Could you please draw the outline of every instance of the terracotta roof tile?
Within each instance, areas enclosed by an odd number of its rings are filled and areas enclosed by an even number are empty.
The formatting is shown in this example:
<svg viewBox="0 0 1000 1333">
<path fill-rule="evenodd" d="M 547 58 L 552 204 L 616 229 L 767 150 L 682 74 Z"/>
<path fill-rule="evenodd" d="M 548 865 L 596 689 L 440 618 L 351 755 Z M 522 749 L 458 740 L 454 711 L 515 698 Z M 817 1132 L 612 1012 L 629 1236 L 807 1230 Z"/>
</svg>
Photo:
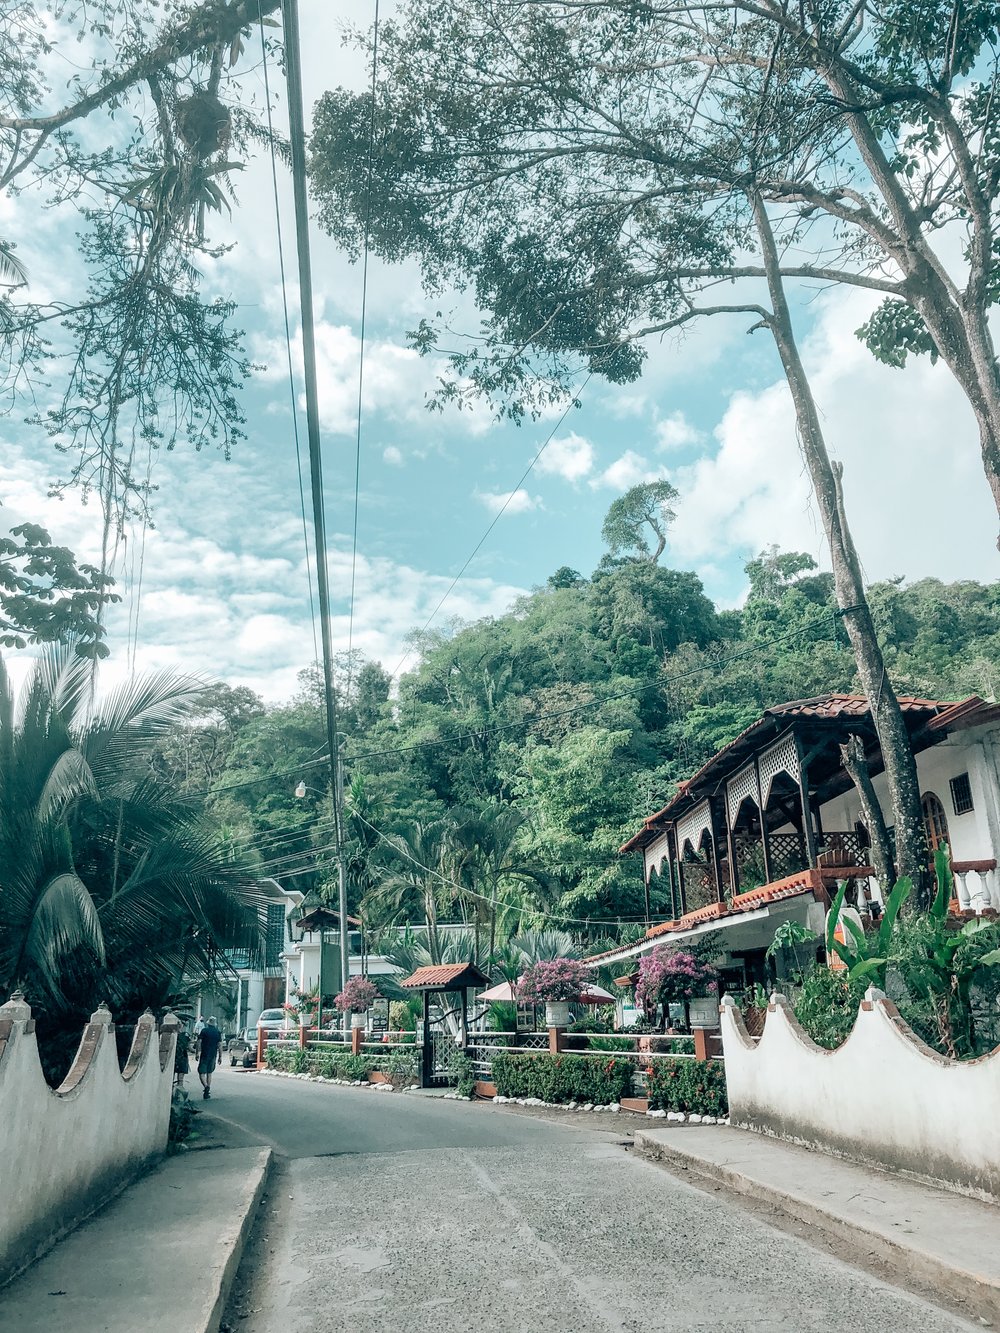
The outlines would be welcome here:
<svg viewBox="0 0 1000 1333">
<path fill-rule="evenodd" d="M 488 979 L 472 963 L 460 963 L 448 965 L 431 965 L 420 967 L 412 975 L 398 982 L 403 989 L 437 989 L 452 986 L 488 984 Z"/>
</svg>

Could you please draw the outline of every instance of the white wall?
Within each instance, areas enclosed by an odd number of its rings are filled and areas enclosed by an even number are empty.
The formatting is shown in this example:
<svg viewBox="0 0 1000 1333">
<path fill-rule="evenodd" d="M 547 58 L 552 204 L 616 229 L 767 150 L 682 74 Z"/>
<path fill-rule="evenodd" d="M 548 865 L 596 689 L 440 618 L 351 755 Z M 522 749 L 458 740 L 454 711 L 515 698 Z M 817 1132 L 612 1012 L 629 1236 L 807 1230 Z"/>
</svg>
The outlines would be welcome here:
<svg viewBox="0 0 1000 1333">
<path fill-rule="evenodd" d="M 904 1024 L 892 1002 L 872 988 L 867 995 L 850 1036 L 837 1051 L 817 1047 L 802 1031 L 785 997 L 773 996 L 759 1045 L 746 1036 L 739 1010 L 728 997 L 723 1000 L 721 1022 L 731 1122 L 735 1125 L 821 1149 L 894 1171 L 901 1171 L 995 1201 L 1000 1198 L 1000 1051 L 975 1061 L 953 1063 L 930 1049 Z"/>
<path fill-rule="evenodd" d="M 59 1089 L 52 1091 L 43 1077 L 30 1008 L 17 996 L 0 1008 L 0 1284 L 8 1280 L 107 1199 L 140 1170 L 164 1152 L 167 1141 L 178 1020 L 168 1014 L 158 1035 L 152 1013 L 141 1016 L 124 1072 L 120 1072 L 110 1012 L 102 1006 L 87 1024 L 74 1064 Z"/>
</svg>

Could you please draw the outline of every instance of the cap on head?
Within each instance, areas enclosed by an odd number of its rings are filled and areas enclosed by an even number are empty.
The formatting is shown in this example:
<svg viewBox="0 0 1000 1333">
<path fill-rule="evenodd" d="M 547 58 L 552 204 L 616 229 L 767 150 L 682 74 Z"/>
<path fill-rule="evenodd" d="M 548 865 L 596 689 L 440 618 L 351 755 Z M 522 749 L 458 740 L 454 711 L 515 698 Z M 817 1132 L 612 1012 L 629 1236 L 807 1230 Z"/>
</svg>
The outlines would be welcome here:
<svg viewBox="0 0 1000 1333">
<path fill-rule="evenodd" d="M 216 1025 L 216 1016 L 211 1016 L 207 1020 L 208 1025 Z"/>
</svg>

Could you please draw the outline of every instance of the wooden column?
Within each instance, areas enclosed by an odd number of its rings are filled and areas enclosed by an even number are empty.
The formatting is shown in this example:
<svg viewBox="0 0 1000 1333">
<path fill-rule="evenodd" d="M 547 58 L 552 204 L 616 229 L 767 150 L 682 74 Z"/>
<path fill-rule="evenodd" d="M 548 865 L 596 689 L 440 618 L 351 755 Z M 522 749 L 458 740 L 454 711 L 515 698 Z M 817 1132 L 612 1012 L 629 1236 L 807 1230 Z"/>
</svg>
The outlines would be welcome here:
<svg viewBox="0 0 1000 1333">
<path fill-rule="evenodd" d="M 736 852 L 736 847 L 730 819 L 728 792 L 726 789 L 723 796 L 726 826 L 727 848 L 729 860 L 731 894 L 735 897 L 739 891 L 739 879 Z"/>
<path fill-rule="evenodd" d="M 364 1030 L 360 1028 L 351 1027 L 351 1051 L 352 1055 L 357 1055 L 361 1054 L 362 1043 L 364 1034 Z"/>
<path fill-rule="evenodd" d="M 717 901 L 721 903 L 725 901 L 725 896 L 722 881 L 718 843 L 717 817 L 718 813 L 718 800 L 709 797 L 710 832 L 713 875 L 717 894 Z"/>
<path fill-rule="evenodd" d="M 771 883 L 772 879 L 769 844 L 766 823 L 766 818 L 758 758 L 755 753 L 753 761 L 761 831 L 761 839 L 764 867 L 765 883 Z"/>
<path fill-rule="evenodd" d="M 800 737 L 796 731 L 794 738 L 798 763 L 798 778 L 800 801 L 802 813 L 802 827 L 808 866 L 812 868 L 816 866 L 817 856 L 817 842 L 808 784 L 808 762 L 803 750 Z"/>
<path fill-rule="evenodd" d="M 430 1087 L 430 1082 L 433 1071 L 433 1055 L 430 1031 L 430 992 L 426 989 L 423 993 L 423 1034 L 422 1057 L 422 1068 L 421 1087 Z"/>
</svg>

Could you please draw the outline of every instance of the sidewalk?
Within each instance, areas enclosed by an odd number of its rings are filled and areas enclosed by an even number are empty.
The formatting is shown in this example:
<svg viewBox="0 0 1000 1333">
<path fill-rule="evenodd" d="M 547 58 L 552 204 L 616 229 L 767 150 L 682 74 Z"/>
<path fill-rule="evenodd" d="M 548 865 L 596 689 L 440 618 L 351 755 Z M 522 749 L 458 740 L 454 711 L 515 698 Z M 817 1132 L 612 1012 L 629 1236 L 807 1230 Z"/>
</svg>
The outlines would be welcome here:
<svg viewBox="0 0 1000 1333">
<path fill-rule="evenodd" d="M 192 1151 L 171 1158 L 127 1189 L 8 1286 L 0 1290 L 0 1328 L 23 1333 L 198 1333 L 215 1333 L 266 1181 L 271 1155 L 269 1148 L 239 1147 Z"/>
<path fill-rule="evenodd" d="M 635 1147 L 643 1155 L 698 1174 L 774 1207 L 787 1217 L 811 1224 L 868 1252 L 920 1286 L 934 1288 L 991 1325 L 1000 1323 L 1000 1208 L 750 1132 L 725 1126 L 679 1126 L 636 1130 Z"/>
</svg>

